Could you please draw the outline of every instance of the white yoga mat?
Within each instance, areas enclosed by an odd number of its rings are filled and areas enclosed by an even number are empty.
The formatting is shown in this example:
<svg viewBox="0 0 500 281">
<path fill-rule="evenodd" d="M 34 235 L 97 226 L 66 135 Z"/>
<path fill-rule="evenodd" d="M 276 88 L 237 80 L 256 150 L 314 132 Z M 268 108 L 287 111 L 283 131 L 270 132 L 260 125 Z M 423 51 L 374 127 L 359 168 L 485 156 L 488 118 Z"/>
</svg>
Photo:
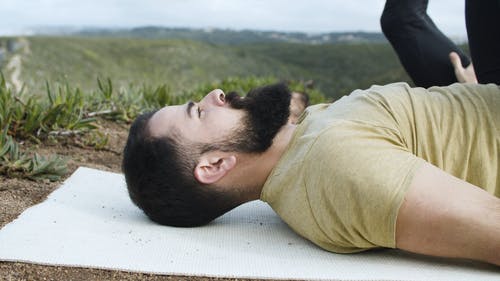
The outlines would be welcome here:
<svg viewBox="0 0 500 281">
<path fill-rule="evenodd" d="M 480 263 L 423 257 L 394 250 L 382 250 L 358 254 L 344 255 L 335 254 L 324 251 L 298 236 L 287 227 L 265 203 L 255 201 L 241 206 L 206 226 L 197 228 L 175 228 L 154 224 L 129 200 L 122 175 L 86 168 L 79 168 L 61 187 L 56 190 L 43 202 L 26 210 L 20 217 L 0 230 L 0 260 L 25 262 L 40 264 L 98 268 L 162 274 L 249 278 L 282 279 L 369 280 L 496 280 L 500 280 L 500 268 Z"/>
</svg>

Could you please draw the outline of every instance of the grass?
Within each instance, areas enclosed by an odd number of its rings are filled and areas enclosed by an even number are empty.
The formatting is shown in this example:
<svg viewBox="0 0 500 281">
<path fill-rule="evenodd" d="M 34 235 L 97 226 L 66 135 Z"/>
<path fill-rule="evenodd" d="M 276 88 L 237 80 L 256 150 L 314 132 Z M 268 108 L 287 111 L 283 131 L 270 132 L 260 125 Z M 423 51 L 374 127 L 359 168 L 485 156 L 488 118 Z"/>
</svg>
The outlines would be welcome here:
<svg viewBox="0 0 500 281">
<path fill-rule="evenodd" d="M 85 99 L 82 93 L 79 89 L 72 89 L 68 86 L 64 88 L 60 87 L 57 91 L 53 91 L 47 83 L 46 99 L 41 99 L 35 96 L 26 94 L 22 91 L 19 93 L 14 93 L 11 89 L 7 88 L 3 75 L 1 75 L 0 86 L 0 127 L 4 129 L 8 134 L 18 139 L 28 139 L 38 142 L 46 138 L 50 135 L 66 134 L 67 132 L 71 132 L 75 134 L 97 128 L 94 118 L 86 118 L 84 114 L 86 103 Z"/>
<path fill-rule="evenodd" d="M 67 173 L 66 163 L 67 159 L 54 155 L 48 157 L 42 156 L 36 153 L 30 155 L 22 151 L 21 150 L 19 145 L 12 137 L 7 134 L 8 130 L 4 130 L 0 136 L 0 174 L 9 177 L 28 178 L 26 179 L 37 180 L 47 179 L 53 181 L 58 180 Z"/>
<path fill-rule="evenodd" d="M 69 37 L 28 37 L 31 53 L 23 56 L 21 78 L 31 93 L 44 93 L 46 89 L 44 81 L 49 81 L 53 84 L 69 84 L 86 92 L 94 90 L 97 77 L 109 77 L 117 88 L 131 88 L 146 85 L 155 85 L 168 84 L 171 90 L 179 94 L 194 90 L 200 85 L 210 81 L 222 81 L 230 77 L 275 77 L 279 79 L 299 81 L 313 80 L 316 88 L 330 98 L 335 99 L 357 88 L 367 87 L 373 84 L 383 84 L 396 81 L 409 81 L 390 45 L 381 43 L 356 44 L 313 45 L 290 43 L 274 43 L 231 45 L 223 45 L 185 40 L 163 39 L 97 38 Z"/>
<path fill-rule="evenodd" d="M 225 48 L 205 43 L 177 40 L 158 40 L 91 38 L 59 37 L 29 37 L 31 53 L 23 59 L 23 69 L 21 78 L 32 91 L 37 93 L 45 91 L 45 86 L 40 81 L 49 81 L 53 83 L 68 84 L 86 91 L 95 90 L 95 82 L 97 77 L 108 77 L 113 81 L 117 88 L 127 88 L 140 87 L 144 85 L 156 85 L 167 84 L 173 89 L 180 92 L 193 90 L 198 85 L 210 81 L 222 80 L 227 77 L 268 76 L 273 74 L 276 67 L 262 64 L 249 57 L 240 57 L 233 48 Z"/>
</svg>

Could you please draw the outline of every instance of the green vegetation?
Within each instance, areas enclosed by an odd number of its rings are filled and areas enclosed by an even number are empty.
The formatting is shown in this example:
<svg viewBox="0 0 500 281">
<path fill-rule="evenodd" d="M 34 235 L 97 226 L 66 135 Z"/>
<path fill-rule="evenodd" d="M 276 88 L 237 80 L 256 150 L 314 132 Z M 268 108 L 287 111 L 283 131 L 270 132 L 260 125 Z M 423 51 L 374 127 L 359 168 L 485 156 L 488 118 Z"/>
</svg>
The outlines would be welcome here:
<svg viewBox="0 0 500 281">
<path fill-rule="evenodd" d="M 167 84 L 169 88 L 177 92 L 182 92 L 194 89 L 198 85 L 208 82 L 222 80 L 228 77 L 269 76 L 276 72 L 273 67 L 263 65 L 249 57 L 239 57 L 232 48 L 222 48 L 218 46 L 195 42 L 172 40 L 153 40 L 90 38 L 61 38 L 37 37 L 29 38 L 31 53 L 23 59 L 23 68 L 21 79 L 32 92 L 45 92 L 43 81 L 49 81 L 53 83 L 68 84 L 86 91 L 90 91 L 95 88 L 96 77 L 108 77 L 113 81 L 117 88 L 133 88 L 145 85 L 154 85 Z"/>
<path fill-rule="evenodd" d="M 2 74 L 0 85 L 0 127 L 4 129 L 8 134 L 19 139 L 28 139 L 37 141 L 46 138 L 50 135 L 55 135 L 66 134 L 69 132 L 77 133 L 84 130 L 89 130 L 97 128 L 93 118 L 85 118 L 84 115 L 85 102 L 84 97 L 80 90 L 73 90 L 68 87 L 64 88 L 59 88 L 57 92 L 52 92 L 47 83 L 47 99 L 41 99 L 35 96 L 26 94 L 22 92 L 14 94 L 11 90 L 6 87 L 5 79 Z"/>
<path fill-rule="evenodd" d="M 48 179 L 53 181 L 57 180 L 67 172 L 66 163 L 66 159 L 56 156 L 52 156 L 48 158 L 37 154 L 29 155 L 20 150 L 20 146 L 11 136 L 7 135 L 8 130 L 4 130 L 0 136 L 0 175 L 4 175 L 10 177 L 22 177 L 34 180 Z"/>
<path fill-rule="evenodd" d="M 285 80 L 305 81 L 313 80 L 316 88 L 333 100 L 347 94 L 357 88 L 366 88 L 373 84 L 383 84 L 398 81 L 409 81 L 390 45 L 383 43 L 314 45 L 289 43 L 270 43 L 238 45 L 219 45 L 195 41 L 159 39 L 56 37 L 29 37 L 31 54 L 23 56 L 21 78 L 31 93 L 45 92 L 45 80 L 53 83 L 68 84 L 87 92 L 95 89 L 96 77 L 109 77 L 118 88 L 127 88 L 145 85 L 155 85 L 166 84 L 174 92 L 181 93 L 195 89 L 198 85 L 210 82 L 219 82 L 229 77 L 246 77 L 251 76 L 266 77 L 270 76 Z"/>
<path fill-rule="evenodd" d="M 367 88 L 374 84 L 379 85 L 402 81 L 410 82 L 410 81 L 391 47 L 387 44 L 374 43 L 370 44 L 346 44 L 324 45 L 310 45 L 306 46 L 297 44 L 276 43 L 272 44 L 247 45 L 240 47 L 240 51 L 250 57 L 259 57 L 272 58 L 280 63 L 286 69 L 290 70 L 292 79 L 299 80 L 313 80 L 318 88 L 327 96 L 336 99 L 351 92 L 355 89 L 362 88 Z"/>
<path fill-rule="evenodd" d="M 0 174 L 12 177 L 24 177 L 36 180 L 43 179 L 56 180 L 66 173 L 66 160 L 57 156 L 52 156 L 48 158 L 37 154 L 29 155 L 22 151 L 19 144 L 14 139 L 12 135 L 20 138 L 29 136 L 38 141 L 38 139 L 34 137 L 35 131 L 37 135 L 42 130 L 47 119 L 55 119 L 62 123 L 60 119 L 55 114 L 54 107 L 46 107 L 44 113 L 41 105 L 32 98 L 28 99 L 27 103 L 22 102 L 20 98 L 14 95 L 6 86 L 5 81 L 2 74 L 0 82 L 0 128 L 4 129 L 0 135 Z M 48 122 L 52 125 L 57 124 L 57 122 Z"/>
</svg>

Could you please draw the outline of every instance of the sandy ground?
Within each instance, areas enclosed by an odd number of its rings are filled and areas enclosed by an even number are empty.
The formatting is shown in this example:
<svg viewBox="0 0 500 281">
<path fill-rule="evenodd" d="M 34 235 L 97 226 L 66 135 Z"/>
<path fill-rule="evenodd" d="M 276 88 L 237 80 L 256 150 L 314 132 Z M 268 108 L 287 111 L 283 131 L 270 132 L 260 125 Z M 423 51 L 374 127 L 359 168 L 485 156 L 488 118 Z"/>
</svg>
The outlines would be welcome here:
<svg viewBox="0 0 500 281">
<path fill-rule="evenodd" d="M 80 166 L 84 166 L 109 171 L 120 172 L 121 154 L 127 134 L 128 126 L 105 121 L 101 121 L 105 132 L 110 135 L 110 140 L 104 151 L 96 151 L 92 149 L 78 147 L 70 144 L 42 145 L 37 149 L 38 153 L 46 155 L 54 153 L 71 157 L 68 163 L 69 171 L 65 178 L 58 182 L 37 182 L 20 179 L 11 179 L 0 176 L 0 228 L 16 218 L 27 208 L 42 201 Z M 20 263 L 0 262 L 0 280 L 96 280 L 246 280 L 243 279 L 207 278 L 188 276 L 168 276 L 132 273 L 117 271 L 51 266 L 46 266 Z"/>
</svg>

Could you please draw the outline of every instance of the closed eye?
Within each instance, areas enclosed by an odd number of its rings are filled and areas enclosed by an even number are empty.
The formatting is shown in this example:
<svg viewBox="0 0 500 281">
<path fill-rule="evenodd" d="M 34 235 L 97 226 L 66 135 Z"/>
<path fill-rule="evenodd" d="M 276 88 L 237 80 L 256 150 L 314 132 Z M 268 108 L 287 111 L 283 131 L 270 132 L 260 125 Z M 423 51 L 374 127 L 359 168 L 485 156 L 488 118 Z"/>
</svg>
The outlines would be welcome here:
<svg viewBox="0 0 500 281">
<path fill-rule="evenodd" d="M 200 119 L 201 115 L 201 110 L 199 106 L 197 108 L 198 116 Z"/>
</svg>

